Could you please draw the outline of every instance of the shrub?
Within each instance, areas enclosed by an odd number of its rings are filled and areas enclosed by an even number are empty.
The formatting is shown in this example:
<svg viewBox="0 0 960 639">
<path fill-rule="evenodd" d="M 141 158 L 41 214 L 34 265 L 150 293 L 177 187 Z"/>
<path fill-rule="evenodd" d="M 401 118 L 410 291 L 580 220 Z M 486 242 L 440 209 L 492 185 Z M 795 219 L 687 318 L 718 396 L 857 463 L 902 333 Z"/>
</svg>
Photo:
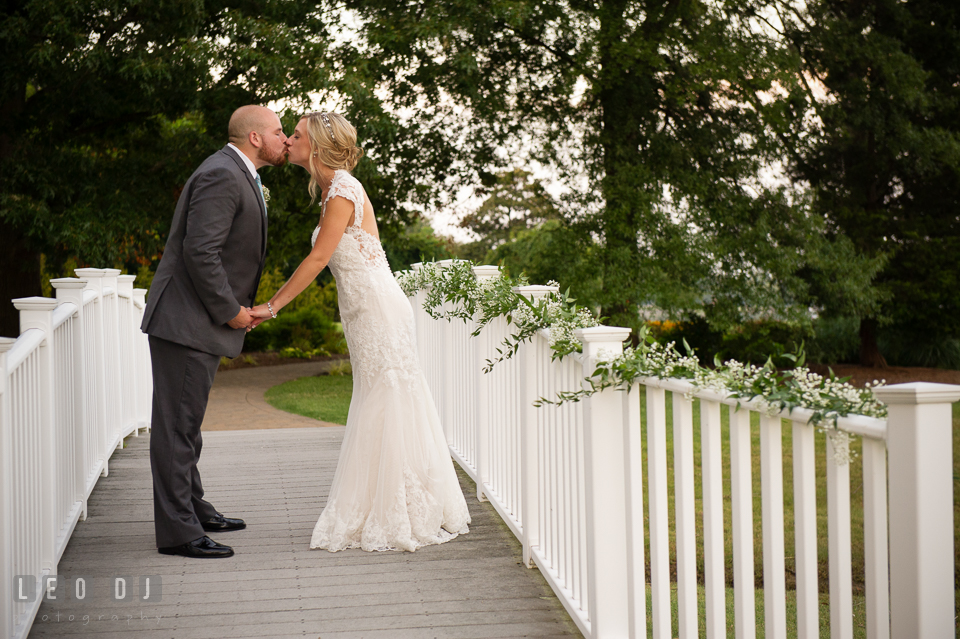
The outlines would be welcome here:
<svg viewBox="0 0 960 639">
<path fill-rule="evenodd" d="M 808 361 L 824 364 L 857 363 L 859 359 L 859 322 L 858 318 L 836 317 L 828 318 L 822 317 L 815 320 L 813 324 L 813 336 L 807 345 Z"/>
<path fill-rule="evenodd" d="M 679 322 L 667 321 L 646 323 L 656 339 L 662 343 L 674 342 L 682 353 L 684 340 L 693 349 L 704 365 L 711 365 L 717 355 L 721 360 L 736 359 L 742 362 L 763 365 L 771 356 L 776 366 L 791 366 L 792 362 L 780 355 L 796 352 L 812 335 L 811 329 L 805 326 L 777 320 L 760 320 L 748 322 L 724 331 L 714 330 L 703 317 L 694 317 L 686 321 Z"/>
<path fill-rule="evenodd" d="M 960 370 L 960 340 L 944 336 L 921 334 L 896 327 L 891 327 L 881 331 L 878 337 L 878 346 L 890 366 L 911 366 Z"/>
<path fill-rule="evenodd" d="M 347 352 L 341 326 L 333 321 L 333 317 L 321 308 L 305 307 L 288 312 L 281 313 L 277 319 L 268 320 L 246 335 L 244 347 L 245 352 L 282 351 L 289 348 L 305 352 L 321 349 L 330 354 Z"/>
<path fill-rule="evenodd" d="M 346 343 L 343 337 L 342 326 L 336 322 L 337 308 L 337 294 L 335 281 L 322 286 L 314 281 L 296 298 L 286 306 L 276 319 L 271 319 L 264 322 L 246 336 L 243 351 L 251 352 L 279 351 L 284 357 L 305 357 L 346 352 Z M 256 304 L 262 304 L 270 299 L 286 280 L 279 268 L 264 273 L 259 287 Z"/>
</svg>

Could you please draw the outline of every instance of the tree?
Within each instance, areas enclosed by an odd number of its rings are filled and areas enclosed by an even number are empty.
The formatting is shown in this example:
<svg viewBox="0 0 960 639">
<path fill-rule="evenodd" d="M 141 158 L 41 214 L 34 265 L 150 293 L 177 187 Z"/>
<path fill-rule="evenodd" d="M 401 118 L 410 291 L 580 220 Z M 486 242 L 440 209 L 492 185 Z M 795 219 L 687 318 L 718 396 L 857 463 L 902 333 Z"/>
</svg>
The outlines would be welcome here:
<svg viewBox="0 0 960 639">
<path fill-rule="evenodd" d="M 599 283 L 593 299 L 614 324 L 637 325 L 637 305 L 651 301 L 674 312 L 691 311 L 712 300 L 711 322 L 729 325 L 771 307 L 784 314 L 804 315 L 808 284 L 800 275 L 823 229 L 791 186 L 762 180 L 762 173 L 779 160 L 780 144 L 744 92 L 754 97 L 774 90 L 785 54 L 748 3 L 687 0 L 561 0 L 476 2 L 464 0 L 400 3 L 383 0 L 350 0 L 347 5 L 359 14 L 381 83 L 401 106 L 447 110 L 451 120 L 470 124 L 461 136 L 463 149 L 487 185 L 494 183 L 488 172 L 516 159 L 496 150 L 524 136 L 531 141 L 533 158 L 556 167 L 576 191 L 562 203 L 564 219 L 599 265 Z"/>
<path fill-rule="evenodd" d="M 48 273 L 58 275 L 68 258 L 81 265 L 118 266 L 131 271 L 157 263 L 180 188 L 202 159 L 225 143 L 227 118 L 241 104 L 281 102 L 288 106 L 287 127 L 317 99 L 352 118 L 369 156 L 356 168 L 378 213 L 385 236 L 402 232 L 405 223 L 416 218 L 415 209 L 435 197 L 450 168 L 448 144 L 431 132 L 428 115 L 406 123 L 384 108 L 366 69 L 367 58 L 352 39 L 333 37 L 345 28 L 339 8 L 332 3 L 253 0 L 7 0 L 0 11 L 0 65 L 0 105 L 4 126 L 0 128 L 0 231 L 4 249 L 0 254 L 0 299 L 39 294 L 41 255 Z M 308 249 L 308 238 L 319 216 L 305 195 L 305 174 L 296 167 L 264 172 L 264 180 L 272 188 L 269 267 L 295 265 Z M 17 315 L 6 301 L 0 304 L 0 334 L 17 334 Z"/>
<path fill-rule="evenodd" d="M 960 7 L 935 0 L 850 2 L 846 0 L 811 0 L 803 6 L 785 2 L 777 4 L 785 42 L 794 50 L 802 73 L 783 100 L 771 106 L 771 124 L 788 123 L 781 129 L 794 178 L 812 185 L 814 211 L 826 221 L 829 234 L 848 239 L 853 250 L 871 262 L 870 276 L 857 294 L 841 295 L 814 285 L 815 302 L 828 314 L 859 319 L 861 364 L 872 366 L 886 365 L 876 337 L 884 324 L 917 340 L 937 342 L 960 334 L 960 121 Z"/>
<path fill-rule="evenodd" d="M 488 261 L 487 256 L 491 250 L 510 240 L 517 230 L 532 228 L 548 220 L 560 219 L 560 213 L 555 202 L 539 180 L 533 178 L 530 172 L 520 169 L 516 169 L 498 174 L 495 184 L 487 188 L 478 189 L 476 193 L 487 196 L 478 209 L 464 216 L 458 225 L 471 231 L 478 239 L 460 247 L 458 252 L 462 258 L 481 262 Z"/>
</svg>

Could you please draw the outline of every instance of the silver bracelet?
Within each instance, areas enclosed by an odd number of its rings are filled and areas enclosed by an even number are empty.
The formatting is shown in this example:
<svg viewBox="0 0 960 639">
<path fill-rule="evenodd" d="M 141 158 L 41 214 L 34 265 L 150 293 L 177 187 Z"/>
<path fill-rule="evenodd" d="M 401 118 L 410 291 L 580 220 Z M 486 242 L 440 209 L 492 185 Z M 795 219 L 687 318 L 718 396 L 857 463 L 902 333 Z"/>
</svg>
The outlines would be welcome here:
<svg viewBox="0 0 960 639">
<path fill-rule="evenodd" d="M 267 302 L 268 311 L 269 311 L 273 319 L 277 319 L 277 313 L 275 312 L 274 311 L 270 302 Z"/>
</svg>

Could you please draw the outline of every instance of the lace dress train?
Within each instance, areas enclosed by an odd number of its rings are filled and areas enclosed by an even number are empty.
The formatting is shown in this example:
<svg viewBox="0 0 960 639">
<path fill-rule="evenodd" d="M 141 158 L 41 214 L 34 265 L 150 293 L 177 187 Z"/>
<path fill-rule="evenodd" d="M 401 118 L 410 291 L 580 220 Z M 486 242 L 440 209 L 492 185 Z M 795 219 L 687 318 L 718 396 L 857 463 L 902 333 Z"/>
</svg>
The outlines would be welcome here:
<svg viewBox="0 0 960 639">
<path fill-rule="evenodd" d="M 325 202 L 336 195 L 354 202 L 356 223 L 348 227 L 328 264 L 337 282 L 340 311 L 354 375 L 354 386 L 343 443 L 328 500 L 314 529 L 310 548 L 336 551 L 355 547 L 370 551 L 400 550 L 413 551 L 422 546 L 442 543 L 467 532 L 470 518 L 432 397 L 417 360 L 412 308 L 392 275 L 379 241 L 361 228 L 364 196 L 361 184 L 344 170 L 336 172 Z"/>
</svg>

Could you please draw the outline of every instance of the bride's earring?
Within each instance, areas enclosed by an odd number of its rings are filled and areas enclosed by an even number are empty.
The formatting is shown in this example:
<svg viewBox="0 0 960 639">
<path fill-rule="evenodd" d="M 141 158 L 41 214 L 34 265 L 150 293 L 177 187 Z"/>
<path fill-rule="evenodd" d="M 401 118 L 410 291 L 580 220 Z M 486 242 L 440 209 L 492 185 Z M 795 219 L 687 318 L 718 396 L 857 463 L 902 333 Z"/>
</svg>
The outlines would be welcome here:
<svg viewBox="0 0 960 639">
<path fill-rule="evenodd" d="M 313 152 L 312 156 L 315 158 L 317 157 L 317 152 Z"/>
</svg>

